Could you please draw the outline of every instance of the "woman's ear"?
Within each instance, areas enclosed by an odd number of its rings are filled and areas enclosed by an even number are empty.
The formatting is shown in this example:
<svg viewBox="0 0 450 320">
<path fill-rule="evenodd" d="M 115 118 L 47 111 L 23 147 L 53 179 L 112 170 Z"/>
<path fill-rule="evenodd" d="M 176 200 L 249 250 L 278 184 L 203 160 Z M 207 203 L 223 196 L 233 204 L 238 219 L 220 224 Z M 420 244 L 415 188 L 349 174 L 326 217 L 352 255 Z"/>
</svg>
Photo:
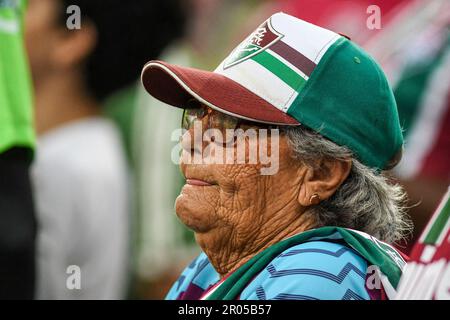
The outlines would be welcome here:
<svg viewBox="0 0 450 320">
<path fill-rule="evenodd" d="M 327 199 L 332 196 L 349 175 L 352 166 L 352 162 L 350 159 L 346 160 L 336 160 L 322 159 L 313 167 L 308 167 L 298 196 L 298 201 L 303 207 L 307 207 L 318 204 L 323 200 Z"/>
<path fill-rule="evenodd" d="M 80 30 L 69 30 L 63 29 L 58 36 L 58 40 L 55 43 L 52 55 L 54 65 L 58 68 L 63 69 L 78 65 L 84 61 L 92 52 L 97 44 L 97 34 L 95 26 L 88 21 L 84 21 Z"/>
</svg>

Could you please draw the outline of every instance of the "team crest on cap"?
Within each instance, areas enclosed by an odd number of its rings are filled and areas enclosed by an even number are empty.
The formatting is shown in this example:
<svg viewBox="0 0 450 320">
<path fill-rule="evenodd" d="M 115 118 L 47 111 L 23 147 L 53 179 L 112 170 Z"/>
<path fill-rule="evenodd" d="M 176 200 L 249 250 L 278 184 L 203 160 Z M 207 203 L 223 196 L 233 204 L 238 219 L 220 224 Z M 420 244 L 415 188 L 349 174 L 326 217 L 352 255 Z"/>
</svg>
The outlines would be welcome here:
<svg viewBox="0 0 450 320">
<path fill-rule="evenodd" d="M 279 40 L 284 36 L 272 28 L 270 18 L 261 25 L 248 37 L 240 44 L 236 47 L 226 60 L 224 61 L 223 68 L 226 69 L 237 64 L 242 62 L 248 59 L 266 49 Z"/>
</svg>

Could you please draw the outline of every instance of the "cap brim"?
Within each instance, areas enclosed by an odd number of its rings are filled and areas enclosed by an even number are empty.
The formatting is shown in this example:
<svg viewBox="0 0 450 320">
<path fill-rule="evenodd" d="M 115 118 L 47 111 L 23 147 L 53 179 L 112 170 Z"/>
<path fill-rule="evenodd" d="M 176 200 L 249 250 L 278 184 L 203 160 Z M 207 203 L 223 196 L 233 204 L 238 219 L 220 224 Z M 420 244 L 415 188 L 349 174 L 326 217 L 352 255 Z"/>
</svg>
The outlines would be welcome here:
<svg viewBox="0 0 450 320">
<path fill-rule="evenodd" d="M 211 108 L 216 110 L 239 118 L 262 123 L 280 125 L 299 125 L 299 122 L 263 99 L 236 82 L 222 75 L 212 72 L 178 66 L 159 61 L 150 61 L 144 66 L 141 77 L 142 82 L 146 90 L 155 98 L 173 106 L 182 108 L 190 98 L 194 98 Z"/>
</svg>

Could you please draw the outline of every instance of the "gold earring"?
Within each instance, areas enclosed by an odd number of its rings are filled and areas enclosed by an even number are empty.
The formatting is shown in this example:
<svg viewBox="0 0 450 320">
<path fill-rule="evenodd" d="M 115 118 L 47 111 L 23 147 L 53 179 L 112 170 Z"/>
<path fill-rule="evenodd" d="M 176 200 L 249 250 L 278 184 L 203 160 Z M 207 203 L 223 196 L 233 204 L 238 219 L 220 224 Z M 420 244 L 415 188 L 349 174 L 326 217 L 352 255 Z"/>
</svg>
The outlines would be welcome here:
<svg viewBox="0 0 450 320">
<path fill-rule="evenodd" d="M 319 204 L 321 200 L 319 195 L 316 193 L 311 196 L 309 201 L 311 205 L 315 205 Z"/>
</svg>

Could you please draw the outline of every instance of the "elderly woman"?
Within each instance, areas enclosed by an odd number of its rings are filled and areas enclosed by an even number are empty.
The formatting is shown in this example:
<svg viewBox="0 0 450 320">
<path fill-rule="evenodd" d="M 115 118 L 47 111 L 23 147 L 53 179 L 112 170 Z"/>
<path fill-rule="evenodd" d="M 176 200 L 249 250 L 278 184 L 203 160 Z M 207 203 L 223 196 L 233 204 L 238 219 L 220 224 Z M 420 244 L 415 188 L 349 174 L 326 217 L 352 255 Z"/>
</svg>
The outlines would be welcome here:
<svg viewBox="0 0 450 320">
<path fill-rule="evenodd" d="M 261 25 L 222 62 L 214 72 L 185 68 L 158 61 L 151 61 L 144 67 L 142 78 L 144 86 L 151 95 L 171 105 L 184 108 L 181 165 L 186 182 L 176 202 L 176 212 L 181 221 L 195 232 L 196 239 L 203 251 L 184 271 L 168 294 L 167 299 L 378 299 L 393 297 L 404 263 L 400 254 L 386 242 L 393 242 L 403 237 L 410 227 L 401 206 L 404 196 L 399 186 L 390 184 L 381 171 L 392 168 L 400 159 L 403 141 L 394 98 L 383 72 L 371 57 L 345 37 L 282 13 L 276 13 Z M 265 149 L 276 171 L 268 174 L 261 170 L 268 166 L 260 158 Z M 259 161 L 249 161 L 254 151 L 250 145 L 257 142 Z M 243 147 L 245 162 L 238 161 L 239 148 Z M 217 153 L 229 155 L 218 161 Z M 257 136 L 244 134 L 255 129 Z M 214 134 L 201 134 L 212 130 Z"/>
</svg>

